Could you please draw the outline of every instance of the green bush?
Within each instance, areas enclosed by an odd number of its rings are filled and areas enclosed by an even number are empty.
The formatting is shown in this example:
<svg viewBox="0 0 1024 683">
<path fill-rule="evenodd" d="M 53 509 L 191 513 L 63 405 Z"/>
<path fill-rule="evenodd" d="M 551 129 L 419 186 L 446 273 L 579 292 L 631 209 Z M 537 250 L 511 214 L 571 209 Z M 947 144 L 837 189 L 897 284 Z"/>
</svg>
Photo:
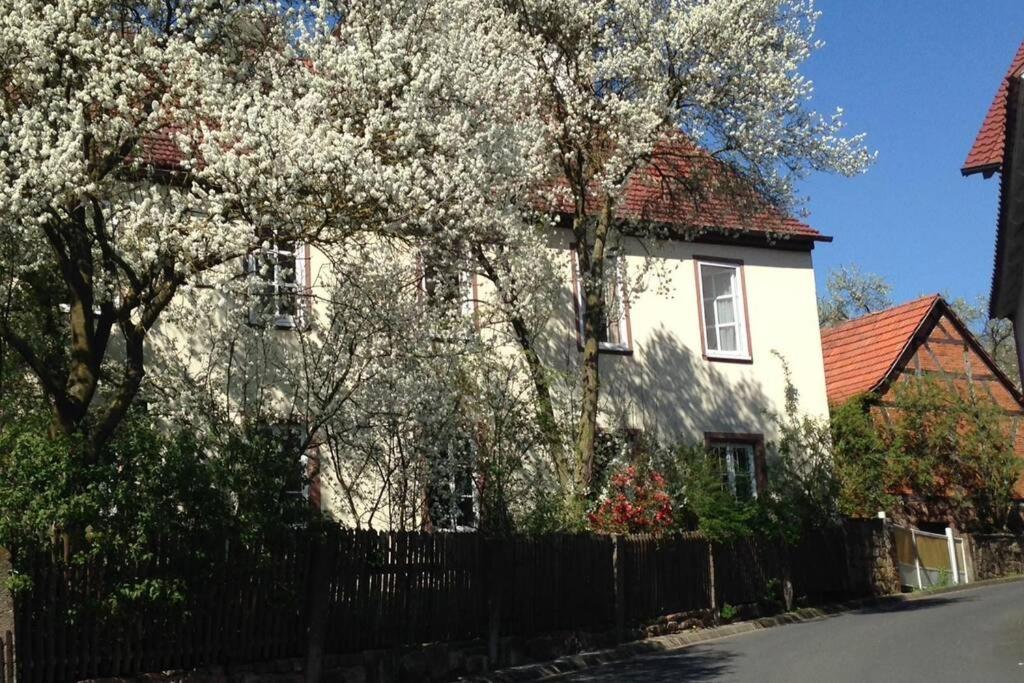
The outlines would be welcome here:
<svg viewBox="0 0 1024 683">
<path fill-rule="evenodd" d="M 1010 420 L 989 397 L 969 389 L 959 389 L 946 382 L 930 377 L 903 379 L 894 386 L 886 406 L 878 406 L 875 397 L 857 397 L 834 412 L 832 426 L 837 465 L 841 483 L 840 504 L 844 513 L 854 516 L 872 516 L 879 510 L 889 510 L 904 504 L 903 494 L 923 499 L 942 499 L 965 527 L 986 530 L 1004 528 L 1011 505 L 1014 485 L 1021 472 L 1021 461 L 1013 451 Z"/>
<path fill-rule="evenodd" d="M 138 414 L 122 425 L 112 443 L 92 460 L 74 440 L 52 436 L 48 418 L 29 418 L 0 430 L 0 545 L 13 549 L 16 558 L 40 551 L 67 552 L 71 562 L 83 562 L 94 556 L 119 558 L 113 570 L 125 574 L 113 601 L 175 600 L 186 587 L 170 574 L 165 581 L 140 582 L 131 576 L 131 567 L 154 558 L 154 548 L 180 549 L 182 567 L 194 562 L 198 567 L 215 559 L 203 554 L 210 549 L 222 548 L 227 537 L 255 545 L 306 519 L 308 506 L 300 497 L 286 490 L 294 486 L 299 463 L 257 435 L 250 435 L 241 430 L 228 430 L 215 442 L 186 431 L 167 432 Z"/>
</svg>

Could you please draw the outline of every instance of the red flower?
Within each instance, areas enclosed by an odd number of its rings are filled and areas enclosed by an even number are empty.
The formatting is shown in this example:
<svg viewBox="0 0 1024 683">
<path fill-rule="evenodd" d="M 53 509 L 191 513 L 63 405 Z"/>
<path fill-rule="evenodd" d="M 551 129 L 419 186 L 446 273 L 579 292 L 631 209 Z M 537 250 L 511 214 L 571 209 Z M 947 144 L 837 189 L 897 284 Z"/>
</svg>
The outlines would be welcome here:
<svg viewBox="0 0 1024 683">
<path fill-rule="evenodd" d="M 638 473 L 635 467 L 627 466 L 610 477 L 610 491 L 587 517 L 592 529 L 598 533 L 622 534 L 643 532 L 660 535 L 672 527 L 673 519 L 671 500 L 665 489 L 666 482 L 663 476 L 656 472 Z"/>
</svg>

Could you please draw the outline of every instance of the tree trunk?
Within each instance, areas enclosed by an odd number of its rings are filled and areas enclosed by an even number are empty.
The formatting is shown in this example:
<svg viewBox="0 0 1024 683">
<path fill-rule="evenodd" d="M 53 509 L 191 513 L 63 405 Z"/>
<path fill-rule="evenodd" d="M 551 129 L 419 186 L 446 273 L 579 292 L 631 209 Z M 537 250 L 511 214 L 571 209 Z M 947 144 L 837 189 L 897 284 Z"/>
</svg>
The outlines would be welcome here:
<svg viewBox="0 0 1024 683">
<path fill-rule="evenodd" d="M 582 317 L 582 370 L 581 404 L 577 446 L 576 496 L 583 497 L 588 496 L 592 485 L 600 391 L 599 356 L 599 332 L 598 325 L 604 318 L 605 299 L 604 292 L 604 269 L 608 234 L 611 226 L 613 209 L 610 197 L 606 195 L 595 229 L 592 244 L 588 245 L 585 219 L 577 221 L 575 230 L 577 239 L 576 249 L 580 267 L 580 285 L 585 304 L 580 313 Z"/>
<path fill-rule="evenodd" d="M 566 456 L 566 450 L 554 410 L 554 403 L 547 370 L 535 347 L 533 333 L 525 318 L 514 312 L 510 314 L 510 322 L 517 342 L 522 352 L 535 393 L 535 409 L 536 419 L 555 467 L 561 485 L 566 491 L 571 488 L 573 479 Z M 473 251 L 474 255 L 484 274 L 494 285 L 503 303 L 513 311 L 516 311 L 519 302 L 515 290 L 507 286 L 505 273 L 498 270 L 498 265 L 490 259 L 479 245 L 475 245 Z"/>
</svg>

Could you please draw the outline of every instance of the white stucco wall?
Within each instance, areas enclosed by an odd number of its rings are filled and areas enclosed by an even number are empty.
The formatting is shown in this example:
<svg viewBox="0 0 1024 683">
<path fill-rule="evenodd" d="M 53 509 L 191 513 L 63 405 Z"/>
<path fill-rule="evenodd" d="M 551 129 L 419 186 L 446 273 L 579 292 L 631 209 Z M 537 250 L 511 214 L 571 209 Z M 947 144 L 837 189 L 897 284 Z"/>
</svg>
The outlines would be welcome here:
<svg viewBox="0 0 1024 683">
<path fill-rule="evenodd" d="M 768 411 L 782 412 L 785 386 L 782 362 L 771 352 L 776 351 L 788 361 L 803 412 L 817 416 L 828 415 L 811 251 L 676 241 L 661 246 L 649 257 L 639 243 L 626 243 L 626 268 L 631 278 L 653 262 L 653 272 L 630 300 L 632 351 L 629 355 L 601 354 L 602 421 L 606 427 L 624 426 L 643 430 L 666 442 L 702 443 L 706 433 L 762 434 L 769 443 L 777 437 Z M 694 256 L 741 261 L 752 358 L 746 363 L 707 359 L 703 353 Z M 568 430 L 574 429 L 576 397 L 570 383 L 577 377 L 580 354 L 577 341 L 569 232 L 551 235 L 557 263 L 555 290 L 559 292 L 556 312 L 537 340 L 547 366 L 563 370 L 568 381 L 556 386 L 557 400 Z M 226 362 L 225 351 L 200 334 L 181 334 L 174 324 L 165 324 L 154 334 L 151 350 L 160 349 L 164 357 L 186 363 L 195 374 L 212 364 Z M 381 496 L 382 484 L 371 476 L 360 489 L 355 517 L 328 466 L 322 469 L 322 507 L 350 524 L 363 517 Z M 211 332 L 222 324 L 244 328 L 244 321 L 234 321 L 241 311 L 185 301 L 186 309 L 206 311 L 211 318 L 198 326 Z M 317 293 L 329 279 L 329 260 L 315 249 L 310 255 L 308 281 Z M 294 339 L 288 330 L 270 330 L 266 339 L 276 351 L 286 353 Z M 272 386 L 268 398 L 286 412 L 293 408 L 287 386 Z M 372 522 L 378 528 L 394 526 L 386 501 Z M 478 276 L 477 296 L 485 300 L 494 294 Z M 518 347 L 508 343 L 503 352 L 520 354 Z M 217 296 L 208 291 L 194 293 L 200 299 Z M 246 383 L 240 390 L 248 391 L 255 385 Z"/>
<path fill-rule="evenodd" d="M 811 251 L 684 242 L 666 244 L 652 256 L 663 275 L 648 278 L 647 288 L 635 295 L 630 303 L 633 352 L 627 355 L 601 353 L 602 419 L 609 425 L 642 429 L 674 441 L 703 442 L 705 432 L 762 433 L 769 442 L 776 435 L 766 411 L 783 412 L 785 383 L 782 361 L 772 352 L 778 352 L 789 364 L 792 380 L 800 395 L 800 411 L 817 416 L 827 416 L 827 403 Z M 707 359 L 702 350 L 695 256 L 742 261 L 749 326 L 751 362 L 741 362 Z M 549 357 L 568 359 L 571 365 L 579 359 L 571 286 L 571 259 L 567 240 L 562 243 L 566 287 L 561 317 L 551 323 Z M 641 271 L 645 258 L 639 244 L 627 245 L 627 272 Z"/>
</svg>

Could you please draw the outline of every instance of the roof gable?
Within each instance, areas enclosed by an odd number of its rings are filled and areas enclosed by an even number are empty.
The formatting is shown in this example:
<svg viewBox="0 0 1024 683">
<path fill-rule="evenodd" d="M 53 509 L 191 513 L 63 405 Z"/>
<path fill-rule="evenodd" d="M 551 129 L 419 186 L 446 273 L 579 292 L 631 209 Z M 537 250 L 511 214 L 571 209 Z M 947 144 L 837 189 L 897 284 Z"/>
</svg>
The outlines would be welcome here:
<svg viewBox="0 0 1024 683">
<path fill-rule="evenodd" d="M 916 334 L 940 298 L 934 295 L 821 330 L 821 335 L 828 401 L 835 406 L 857 395 L 874 391 L 888 379 L 904 355 Z"/>
<path fill-rule="evenodd" d="M 654 147 L 650 159 L 631 173 L 615 208 L 615 218 L 620 221 L 650 224 L 663 228 L 668 236 L 697 239 L 701 233 L 711 233 L 733 238 L 748 236 L 766 238 L 771 242 L 796 241 L 805 244 L 832 239 L 783 212 L 757 192 L 751 183 L 736 173 L 726 164 L 679 133 L 669 133 Z M 563 214 L 574 214 L 573 200 L 563 191 L 550 205 L 545 200 L 539 207 Z M 587 188 L 587 215 L 598 215 L 603 205 L 600 193 L 594 188 Z M 556 187 L 567 188 L 564 178 L 556 183 Z"/>
<path fill-rule="evenodd" d="M 980 172 L 990 175 L 994 172 L 1001 170 L 1004 158 L 1007 114 L 1007 104 L 1008 84 L 1011 79 L 1024 73 L 1024 43 L 1022 43 L 1015 56 L 1005 77 L 1001 82 L 980 129 L 961 170 L 964 176 Z"/>
<path fill-rule="evenodd" d="M 1021 405 L 1021 393 L 1009 378 L 1002 372 L 966 326 L 940 296 L 932 295 L 823 330 L 822 340 L 828 400 L 831 405 L 837 405 L 859 394 L 884 391 L 890 383 L 897 378 L 917 351 L 939 326 L 948 321 L 959 337 L 985 365 L 994 379 L 1008 392 L 1019 409 Z M 939 367 L 934 369 L 954 374 L 963 372 L 963 368 Z"/>
</svg>

